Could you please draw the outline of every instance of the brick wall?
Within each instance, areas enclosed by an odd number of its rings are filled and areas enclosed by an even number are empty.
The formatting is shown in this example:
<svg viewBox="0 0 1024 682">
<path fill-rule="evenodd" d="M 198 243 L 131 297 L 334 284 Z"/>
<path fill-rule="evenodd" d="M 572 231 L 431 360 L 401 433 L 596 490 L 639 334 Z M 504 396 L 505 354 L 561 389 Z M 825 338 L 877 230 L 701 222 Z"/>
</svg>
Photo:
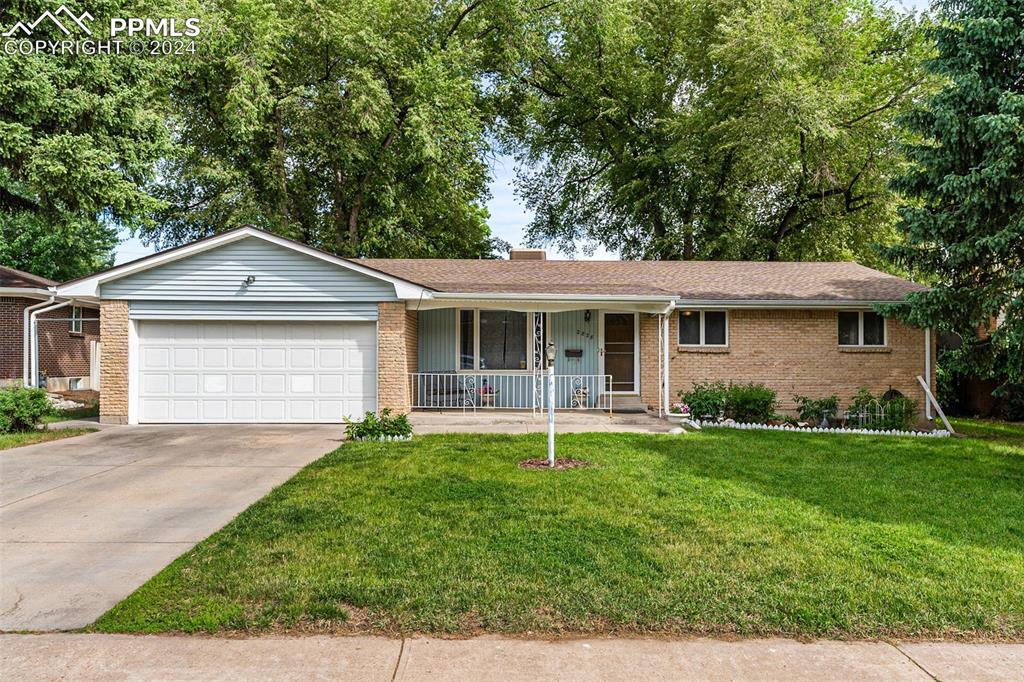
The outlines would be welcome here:
<svg viewBox="0 0 1024 682">
<path fill-rule="evenodd" d="M 409 383 L 408 371 L 415 371 L 415 360 L 417 351 L 416 322 L 407 313 L 404 302 L 379 302 L 378 309 L 378 404 L 381 409 L 388 407 L 399 412 L 408 412 L 410 408 Z"/>
<path fill-rule="evenodd" d="M 49 377 L 90 377 L 90 341 L 100 339 L 99 310 L 82 308 L 83 321 L 81 333 L 71 333 L 70 324 L 66 319 L 71 317 L 71 306 L 67 306 L 39 316 L 38 324 L 40 356 L 39 371 Z"/>
<path fill-rule="evenodd" d="M 676 391 L 691 388 L 693 381 L 762 382 L 777 392 L 782 412 L 791 412 L 795 406 L 792 400 L 794 393 L 815 398 L 837 394 L 844 409 L 860 386 L 877 395 L 892 387 L 918 402 L 919 409 L 924 410 L 925 396 L 915 377 L 924 373 L 924 331 L 904 325 L 894 320 L 887 320 L 887 347 L 883 349 L 839 348 L 837 333 L 837 310 L 730 310 L 728 316 L 728 349 L 698 349 L 677 347 L 678 313 L 673 314 L 669 334 L 669 369 L 670 399 L 676 401 Z M 658 325 L 656 317 L 642 314 L 640 334 L 642 399 L 655 410 L 658 403 Z M 931 387 L 934 392 L 934 341 L 933 337 Z"/>
<path fill-rule="evenodd" d="M 40 352 L 39 371 L 49 377 L 89 377 L 90 341 L 100 339 L 99 310 L 82 308 L 83 318 L 82 333 L 72 333 L 68 322 L 59 319 L 71 317 L 70 307 L 62 307 L 38 317 L 39 345 Z M 22 366 L 24 309 L 42 301 L 18 297 L 0 297 L 0 380 L 21 380 L 23 370 Z"/>
<path fill-rule="evenodd" d="M 23 312 L 25 307 L 40 302 L 34 300 L 17 297 L 0 297 L 0 382 L 7 380 L 21 380 L 23 373 Z"/>
<path fill-rule="evenodd" d="M 101 302 L 100 317 L 100 324 L 103 343 L 100 365 L 100 379 L 102 391 L 100 397 L 100 421 L 104 423 L 126 423 L 128 415 L 128 327 L 129 321 L 127 301 L 111 300 Z"/>
</svg>

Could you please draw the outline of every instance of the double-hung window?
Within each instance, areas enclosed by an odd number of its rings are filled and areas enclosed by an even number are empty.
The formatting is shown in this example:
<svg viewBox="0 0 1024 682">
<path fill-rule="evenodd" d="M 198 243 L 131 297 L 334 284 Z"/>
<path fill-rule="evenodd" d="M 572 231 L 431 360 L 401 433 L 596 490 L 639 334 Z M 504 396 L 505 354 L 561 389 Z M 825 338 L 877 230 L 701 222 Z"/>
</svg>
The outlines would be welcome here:
<svg viewBox="0 0 1024 682">
<path fill-rule="evenodd" d="M 82 333 L 82 308 L 76 306 L 71 308 L 71 316 L 69 322 L 69 329 L 71 333 Z"/>
<path fill-rule="evenodd" d="M 500 310 L 481 310 L 461 309 L 459 313 L 459 370 L 525 371 L 529 369 L 532 337 L 529 313 Z"/>
<path fill-rule="evenodd" d="M 838 345 L 848 347 L 882 347 L 886 345 L 886 327 L 885 318 L 873 311 L 839 311 L 838 316 Z"/>
<path fill-rule="evenodd" d="M 682 346 L 727 346 L 728 341 L 727 318 L 727 311 L 697 310 L 682 310 L 679 314 L 678 344 Z"/>
</svg>

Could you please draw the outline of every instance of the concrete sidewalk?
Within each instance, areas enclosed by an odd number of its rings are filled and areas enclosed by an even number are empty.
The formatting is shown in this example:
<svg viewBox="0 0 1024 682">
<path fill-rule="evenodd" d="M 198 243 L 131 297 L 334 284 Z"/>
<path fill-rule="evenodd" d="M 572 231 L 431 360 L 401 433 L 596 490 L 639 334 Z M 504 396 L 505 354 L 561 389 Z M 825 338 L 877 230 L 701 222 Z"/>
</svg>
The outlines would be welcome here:
<svg viewBox="0 0 1024 682">
<path fill-rule="evenodd" d="M 901 643 L 820 641 L 805 643 L 782 639 L 726 641 L 713 640 L 591 639 L 544 641 L 486 637 L 464 640 L 444 640 L 429 638 L 335 637 L 323 636 L 234 639 L 196 637 L 61 634 L 0 636 L 0 668 L 7 679 L 30 680 L 211 680 L 218 679 L 277 680 L 344 679 L 349 680 L 737 680 L 934 680 L 1020 680 L 1024 674 L 1024 644 Z"/>
</svg>

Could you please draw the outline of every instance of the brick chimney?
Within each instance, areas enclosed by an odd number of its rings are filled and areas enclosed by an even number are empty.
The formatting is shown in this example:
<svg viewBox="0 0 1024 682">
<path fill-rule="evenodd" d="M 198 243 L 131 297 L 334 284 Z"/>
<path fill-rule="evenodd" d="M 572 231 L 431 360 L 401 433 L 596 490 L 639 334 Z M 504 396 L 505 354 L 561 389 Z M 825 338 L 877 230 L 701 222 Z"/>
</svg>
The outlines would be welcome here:
<svg viewBox="0 0 1024 682">
<path fill-rule="evenodd" d="M 544 249 L 534 248 L 514 248 L 510 250 L 509 259 L 515 261 L 546 261 L 546 252 Z"/>
</svg>

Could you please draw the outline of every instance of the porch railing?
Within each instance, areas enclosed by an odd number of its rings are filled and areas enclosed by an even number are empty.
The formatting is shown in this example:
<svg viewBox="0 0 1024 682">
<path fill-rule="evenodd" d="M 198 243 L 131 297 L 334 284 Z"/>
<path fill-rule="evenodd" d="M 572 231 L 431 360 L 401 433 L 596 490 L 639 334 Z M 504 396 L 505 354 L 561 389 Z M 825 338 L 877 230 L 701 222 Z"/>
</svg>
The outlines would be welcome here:
<svg viewBox="0 0 1024 682">
<path fill-rule="evenodd" d="M 522 410 L 542 410 L 547 408 L 546 374 L 508 374 L 479 372 L 437 373 L 410 373 L 410 392 L 413 409 L 459 409 L 466 410 L 491 409 Z M 611 375 L 566 374 L 555 376 L 555 409 L 598 409 L 612 411 Z M 538 379 L 542 390 L 535 391 Z"/>
</svg>

